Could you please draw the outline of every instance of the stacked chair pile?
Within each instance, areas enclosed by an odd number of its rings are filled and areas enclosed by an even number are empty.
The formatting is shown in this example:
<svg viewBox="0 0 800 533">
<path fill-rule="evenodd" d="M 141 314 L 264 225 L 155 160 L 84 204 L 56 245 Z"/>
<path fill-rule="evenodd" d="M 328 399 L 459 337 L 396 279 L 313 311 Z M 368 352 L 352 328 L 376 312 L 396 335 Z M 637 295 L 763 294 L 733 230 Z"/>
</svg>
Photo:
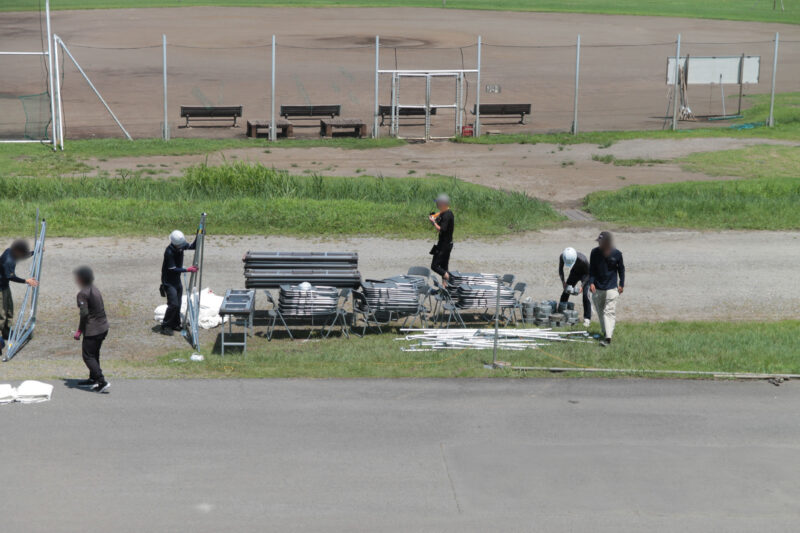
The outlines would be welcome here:
<svg viewBox="0 0 800 533">
<path fill-rule="evenodd" d="M 281 285 L 280 289 L 278 307 L 282 315 L 286 317 L 300 317 L 331 316 L 336 313 L 339 293 L 335 287 L 323 286 L 315 286 L 305 289 L 297 285 Z"/>
<path fill-rule="evenodd" d="M 497 275 L 480 273 L 463 273 L 455 271 L 450 273 L 450 282 L 448 286 L 451 296 L 459 308 L 466 309 L 494 309 L 496 304 L 498 283 L 500 283 L 500 307 L 503 309 L 515 306 L 514 292 L 511 288 L 499 281 Z"/>
<path fill-rule="evenodd" d="M 358 254 L 351 252 L 256 252 L 248 251 L 243 258 L 245 282 L 246 288 L 278 288 L 284 285 L 295 285 L 305 282 L 321 287 L 356 288 L 361 284 L 361 276 L 358 270 Z"/>
</svg>

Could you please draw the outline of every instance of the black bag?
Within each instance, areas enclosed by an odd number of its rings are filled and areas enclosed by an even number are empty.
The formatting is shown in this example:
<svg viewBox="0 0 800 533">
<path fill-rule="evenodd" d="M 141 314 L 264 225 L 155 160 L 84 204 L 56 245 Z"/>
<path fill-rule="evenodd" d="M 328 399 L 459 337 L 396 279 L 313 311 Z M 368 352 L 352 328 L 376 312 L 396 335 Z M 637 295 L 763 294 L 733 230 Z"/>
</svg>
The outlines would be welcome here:
<svg viewBox="0 0 800 533">
<path fill-rule="evenodd" d="M 159 292 L 162 297 L 166 297 L 167 296 L 166 289 L 164 284 L 161 284 L 159 287 Z"/>
<path fill-rule="evenodd" d="M 431 249 L 429 253 L 431 255 L 435 255 L 439 252 L 439 248 L 438 244 L 435 244 Z"/>
</svg>

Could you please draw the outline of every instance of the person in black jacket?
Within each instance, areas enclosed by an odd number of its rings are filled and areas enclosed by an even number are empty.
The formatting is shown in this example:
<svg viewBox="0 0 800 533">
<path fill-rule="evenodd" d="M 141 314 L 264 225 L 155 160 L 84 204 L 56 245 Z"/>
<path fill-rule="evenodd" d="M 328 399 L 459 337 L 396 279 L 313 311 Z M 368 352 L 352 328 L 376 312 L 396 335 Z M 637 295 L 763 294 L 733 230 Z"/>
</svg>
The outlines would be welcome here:
<svg viewBox="0 0 800 533">
<path fill-rule="evenodd" d="M 26 279 L 18 277 L 15 273 L 16 265 L 18 261 L 32 257 L 33 253 L 29 248 L 28 242 L 23 239 L 18 239 L 0 255 L 0 335 L 0 353 L 4 347 L 10 333 L 11 324 L 14 314 L 14 308 L 12 294 L 10 288 L 10 282 L 27 284 L 34 287 L 39 284 L 34 278 Z"/>
<path fill-rule="evenodd" d="M 454 216 L 450 208 L 450 198 L 445 194 L 440 194 L 435 201 L 439 213 L 431 213 L 429 219 L 438 232 L 438 238 L 437 243 L 430 252 L 432 256 L 431 269 L 442 277 L 443 283 L 446 286 L 449 276 L 449 262 L 450 256 L 453 246 Z"/>
<path fill-rule="evenodd" d="M 74 335 L 75 341 L 80 341 L 82 336 L 82 355 L 84 362 L 89 370 L 89 379 L 79 382 L 78 386 L 86 386 L 99 393 L 108 393 L 110 386 L 104 375 L 100 366 L 100 349 L 108 334 L 109 324 L 106 316 L 102 294 L 94 285 L 94 273 L 88 266 L 82 266 L 74 271 L 76 283 L 80 289 L 77 296 L 77 301 L 80 317 L 79 325 Z"/>
<path fill-rule="evenodd" d="M 196 241 L 189 245 L 182 231 L 174 230 L 170 235 L 170 243 L 165 250 L 162 266 L 161 279 L 161 288 L 167 300 L 167 309 L 160 327 L 156 328 L 159 333 L 171 336 L 175 331 L 181 331 L 181 317 L 180 312 L 181 308 L 183 287 L 181 281 L 181 274 L 185 272 L 197 272 L 197 266 L 183 267 L 185 250 L 195 250 Z"/>
<path fill-rule="evenodd" d="M 613 334 L 616 320 L 616 306 L 618 297 L 624 292 L 625 278 L 625 268 L 622 253 L 614 247 L 613 237 L 610 232 L 602 231 L 598 238 L 598 246 L 592 250 L 590 257 L 590 286 L 603 335 L 602 346 L 610 345 Z"/>
<path fill-rule="evenodd" d="M 576 251 L 574 248 L 568 247 L 562 253 L 559 259 L 559 276 L 562 283 L 563 291 L 560 300 L 561 303 L 569 301 L 570 295 L 582 294 L 583 306 L 584 327 L 589 328 L 591 321 L 591 306 L 589 286 L 589 262 L 585 255 Z M 565 280 L 564 271 L 564 267 L 571 269 L 568 276 Z M 580 282 L 580 288 L 577 286 Z"/>
</svg>

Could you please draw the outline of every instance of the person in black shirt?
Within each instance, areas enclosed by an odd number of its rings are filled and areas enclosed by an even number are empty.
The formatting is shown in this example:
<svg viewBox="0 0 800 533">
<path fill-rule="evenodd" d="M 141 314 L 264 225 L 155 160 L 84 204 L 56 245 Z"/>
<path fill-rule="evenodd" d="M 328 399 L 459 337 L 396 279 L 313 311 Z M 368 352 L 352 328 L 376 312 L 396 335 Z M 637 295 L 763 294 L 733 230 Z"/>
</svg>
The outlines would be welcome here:
<svg viewBox="0 0 800 533">
<path fill-rule="evenodd" d="M 88 266 L 82 266 L 74 271 L 76 283 L 80 289 L 77 299 L 80 317 L 79 325 L 74 335 L 75 340 L 80 341 L 82 336 L 82 355 L 84 362 L 89 370 L 89 379 L 79 382 L 78 386 L 87 386 L 99 393 L 109 393 L 110 384 L 104 377 L 99 361 L 101 346 L 108 334 L 109 326 L 105 312 L 102 294 L 94 285 L 94 273 Z"/>
<path fill-rule="evenodd" d="M 567 247 L 562 253 L 559 259 L 559 276 L 562 283 L 563 291 L 559 302 L 567 302 L 572 294 L 582 294 L 583 306 L 584 327 L 589 328 L 591 321 L 591 306 L 589 286 L 589 262 L 585 255 L 578 252 L 573 248 Z M 570 269 L 568 276 L 565 281 L 564 271 L 565 266 Z M 577 288 L 580 282 L 581 287 Z"/>
<path fill-rule="evenodd" d="M 26 279 L 18 277 L 15 273 L 16 264 L 20 260 L 29 258 L 34 254 L 30 250 L 27 241 L 20 239 L 13 242 L 10 248 L 6 249 L 0 256 L 0 335 L 0 352 L 4 348 L 10 332 L 11 324 L 14 314 L 14 310 L 12 294 L 10 288 L 10 282 L 20 283 L 24 283 L 34 287 L 39 284 L 34 278 Z"/>
<path fill-rule="evenodd" d="M 192 266 L 183 268 L 184 250 L 195 250 L 196 241 L 191 244 L 187 242 L 183 233 L 177 229 L 170 234 L 170 244 L 165 250 L 162 266 L 161 279 L 162 294 L 166 296 L 167 302 L 167 309 L 161 325 L 156 329 L 159 333 L 172 336 L 173 332 L 181 330 L 181 318 L 180 314 L 183 288 L 181 281 L 181 274 L 185 272 L 196 272 L 198 267 Z"/>
<path fill-rule="evenodd" d="M 614 247 L 613 237 L 610 232 L 602 231 L 598 238 L 598 246 L 592 250 L 590 257 L 590 287 L 604 338 L 600 344 L 607 347 L 611 342 L 616 320 L 616 305 L 618 297 L 624 292 L 625 278 L 625 268 L 622 253 Z"/>
<path fill-rule="evenodd" d="M 430 252 L 432 256 L 431 269 L 442 277 L 444 286 L 449 279 L 449 262 L 450 256 L 453 246 L 454 216 L 450 208 L 450 198 L 445 194 L 441 194 L 436 199 L 436 205 L 439 210 L 439 213 L 431 213 L 429 219 L 438 232 L 438 240 Z"/>
</svg>

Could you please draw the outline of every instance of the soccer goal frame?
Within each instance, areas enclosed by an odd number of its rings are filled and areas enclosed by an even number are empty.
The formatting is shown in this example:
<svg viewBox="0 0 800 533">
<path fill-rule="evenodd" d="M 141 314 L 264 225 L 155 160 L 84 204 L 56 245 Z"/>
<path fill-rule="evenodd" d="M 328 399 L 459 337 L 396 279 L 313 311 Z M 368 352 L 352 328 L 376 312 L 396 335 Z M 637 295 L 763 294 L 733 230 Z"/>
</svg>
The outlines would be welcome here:
<svg viewBox="0 0 800 533">
<path fill-rule="evenodd" d="M 38 51 L 0 51 L 0 56 L 44 56 L 47 61 L 47 82 L 50 106 L 50 126 L 52 133 L 50 141 L 52 145 L 53 150 L 57 150 L 58 140 L 57 127 L 55 123 L 55 101 L 54 78 L 53 74 L 54 70 L 53 50 L 54 46 L 51 26 L 50 7 L 50 0 L 45 0 L 46 42 L 47 40 L 46 50 Z M 40 143 L 48 139 L 29 139 L 22 138 L 18 139 L 0 139 L 0 143 Z"/>
</svg>

